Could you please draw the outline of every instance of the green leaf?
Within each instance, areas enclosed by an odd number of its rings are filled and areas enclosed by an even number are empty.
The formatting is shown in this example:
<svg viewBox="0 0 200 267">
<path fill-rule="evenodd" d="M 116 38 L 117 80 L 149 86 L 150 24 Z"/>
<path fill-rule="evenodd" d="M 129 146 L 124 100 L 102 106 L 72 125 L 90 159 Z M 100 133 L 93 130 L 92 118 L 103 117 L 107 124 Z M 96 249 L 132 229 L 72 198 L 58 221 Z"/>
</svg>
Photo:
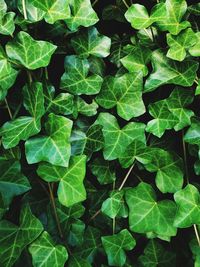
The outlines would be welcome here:
<svg viewBox="0 0 200 267">
<path fill-rule="evenodd" d="M 65 59 L 65 73 L 62 75 L 61 80 L 60 88 L 69 92 L 75 95 L 79 95 L 83 94 L 90 95 L 96 94 L 100 91 L 103 80 L 100 76 L 95 74 L 93 75 L 88 76 L 90 67 L 87 59 L 81 59 L 74 55 L 70 55 L 72 56 L 67 56 Z"/>
<path fill-rule="evenodd" d="M 55 115 L 52 113 L 48 115 L 48 119 L 45 125 L 46 132 L 47 136 L 40 136 L 29 139 L 25 144 L 26 156 L 28 163 L 31 164 L 36 163 L 41 161 L 45 161 L 55 165 L 60 166 L 67 167 L 69 160 L 70 156 L 71 148 L 69 141 L 71 133 L 72 121 L 62 116 Z"/>
<path fill-rule="evenodd" d="M 18 144 L 20 140 L 26 140 L 30 137 L 38 133 L 41 129 L 40 120 L 44 113 L 44 99 L 43 94 L 42 83 L 36 82 L 30 85 L 26 85 L 23 87 L 24 105 L 25 108 L 29 113 L 32 117 L 22 116 L 14 120 L 5 123 L 0 129 L 0 134 L 2 137 L 2 141 L 4 148 L 8 149 L 14 147 Z"/>
<path fill-rule="evenodd" d="M 129 123 L 121 129 L 120 129 L 117 121 L 115 117 L 112 115 L 108 113 L 100 113 L 100 114 L 97 121 L 99 124 L 103 126 L 104 145 L 104 149 L 103 153 L 106 160 L 113 160 L 119 158 L 120 156 L 125 150 L 132 141 L 138 139 L 143 142 L 145 143 L 144 129 L 145 125 L 143 123 L 131 122 Z"/>
<path fill-rule="evenodd" d="M 93 100 L 92 99 L 92 103 L 88 104 L 86 101 L 81 98 L 82 97 L 77 96 L 75 99 L 75 105 L 73 113 L 74 116 L 77 117 L 79 113 L 83 115 L 88 116 L 90 117 L 95 115 L 97 114 L 98 104 Z"/>
<path fill-rule="evenodd" d="M 196 44 L 196 36 L 192 29 L 190 28 L 183 31 L 178 35 L 176 36 L 169 34 L 167 34 L 167 43 L 169 46 L 170 47 L 167 53 L 167 57 L 178 61 L 182 61 L 184 60 L 186 56 L 186 52 L 189 48 L 195 44 Z"/>
<path fill-rule="evenodd" d="M 142 98 L 142 72 L 136 72 L 128 74 L 128 73 L 116 78 L 111 76 L 106 77 L 104 80 L 101 91 L 96 98 L 97 103 L 103 107 L 107 109 L 112 108 L 116 106 L 118 115 L 124 119 L 129 120 L 134 117 L 137 117 L 145 113 L 145 107 Z"/>
<path fill-rule="evenodd" d="M 181 158 L 174 154 L 159 148 L 155 148 L 150 150 L 150 155 L 151 159 L 146 165 L 145 163 L 145 168 L 150 172 L 157 172 L 156 175 L 156 185 L 161 192 L 164 193 L 174 193 L 181 189 L 183 185 L 183 163 Z"/>
<path fill-rule="evenodd" d="M 35 267 L 40 266 L 49 267 L 47 266 L 63 267 L 68 257 L 68 255 L 67 251 L 65 247 L 61 245 L 55 245 L 50 235 L 45 231 L 40 236 L 40 237 L 35 240 L 29 247 L 29 251 L 32 257 L 33 265 Z"/>
<path fill-rule="evenodd" d="M 10 35 L 12 36 L 15 29 L 15 25 L 14 21 L 15 13 L 13 12 L 9 12 L 7 13 L 2 17 L 4 18 L 0 18 L 0 33 L 4 35 Z"/>
<path fill-rule="evenodd" d="M 90 55 L 92 55 L 98 57 L 107 57 L 110 53 L 111 39 L 106 36 L 100 35 L 100 34 L 95 27 L 90 27 L 92 28 L 87 29 L 87 31 L 80 34 L 79 34 L 73 38 L 71 42 L 72 46 L 77 54 L 81 57 L 86 58 Z"/>
<path fill-rule="evenodd" d="M 116 177 L 115 173 L 114 166 L 111 162 L 107 161 L 104 160 L 100 158 L 96 158 L 89 166 L 90 166 L 92 174 L 96 176 L 99 183 L 103 185 L 113 183 L 114 180 L 115 182 Z"/>
<path fill-rule="evenodd" d="M 62 167 L 57 166 L 46 163 L 41 163 L 37 171 L 38 175 L 43 179 L 48 182 L 59 182 L 58 191 L 58 198 L 61 204 L 67 207 L 71 206 L 86 199 L 86 192 L 84 187 L 83 182 L 85 176 L 86 168 L 86 158 L 85 154 L 80 156 L 75 156 L 70 159 L 69 166 L 68 168 Z"/>
<path fill-rule="evenodd" d="M 135 247 L 136 243 L 136 241 L 135 240 L 127 229 L 125 229 L 123 230 L 117 234 L 116 234 L 109 236 L 105 236 L 101 237 L 102 243 L 105 250 L 108 258 L 108 262 L 110 266 L 124 266 L 124 265 L 126 261 L 126 256 L 125 251 L 127 251 L 131 250 Z"/>
<path fill-rule="evenodd" d="M 178 207 L 174 222 L 174 226 L 181 228 L 186 228 L 191 226 L 194 224 L 200 224 L 200 196 L 199 192 L 197 188 L 191 184 L 188 184 L 185 188 L 175 193 L 174 197 L 175 201 L 176 202 Z"/>
<path fill-rule="evenodd" d="M 20 226 L 17 226 L 8 221 L 4 220 L 0 221 L 0 241 L 1 245 L 0 258 L 0 265 L 7 267 L 12 267 L 15 262 L 19 257 L 24 248 L 35 240 L 39 236 L 43 229 L 41 222 L 32 214 L 29 206 L 25 205 L 22 209 L 20 215 Z"/>
<path fill-rule="evenodd" d="M 77 29 L 81 26 L 88 27 L 93 25 L 97 23 L 99 19 L 96 13 L 92 7 L 90 0 L 69 0 L 71 11 L 71 16 L 65 20 L 67 24 L 71 31 L 77 31 Z"/>
<path fill-rule="evenodd" d="M 151 133 L 160 138 L 164 134 L 165 130 L 169 130 L 175 127 L 179 122 L 178 118 L 172 113 L 169 110 L 166 101 L 162 100 L 157 102 L 156 102 L 149 105 L 149 112 L 152 117 L 154 117 L 154 119 L 148 122 L 146 129 L 146 131 Z"/>
<path fill-rule="evenodd" d="M 175 266 L 175 254 L 166 250 L 165 249 L 162 245 L 155 240 L 150 240 L 144 250 L 144 254 L 139 257 L 139 261 L 142 266 L 147 267 L 152 267 L 163 266 L 161 267 Z"/>
<path fill-rule="evenodd" d="M 138 45 L 139 46 L 134 46 L 128 45 L 128 46 L 124 48 L 127 50 L 128 54 L 120 60 L 123 66 L 130 72 L 136 72 L 141 71 L 143 72 L 143 76 L 146 76 L 148 73 L 148 69 L 146 66 L 150 61 L 151 54 L 151 50 L 145 47 Z"/>
<path fill-rule="evenodd" d="M 0 87 L 0 101 L 4 100 L 5 97 L 9 88 L 13 85 L 16 79 L 18 72 L 18 71 L 13 68 L 8 60 L 8 59 L 2 47 L 0 45 L 0 78 L 1 82 Z"/>
<path fill-rule="evenodd" d="M 59 20 L 63 20 L 69 18 L 70 16 L 69 0 L 47 0 L 43 1 L 35 0 L 29 0 L 35 7 L 40 9 L 45 12 L 44 18 L 46 22 L 52 24 L 56 21 Z"/>
<path fill-rule="evenodd" d="M 32 4 L 33 2 L 33 0 L 26 0 L 25 4 L 26 4 L 27 21 L 27 20 L 32 23 L 33 22 L 37 22 L 42 20 L 45 14 L 46 13 L 42 10 L 36 7 Z M 23 15 L 23 9 L 22 0 L 19 0 L 18 3 L 18 8 L 22 15 Z"/>
<path fill-rule="evenodd" d="M 184 139 L 187 143 L 191 144 L 195 144 L 200 145 L 200 121 L 196 119 L 195 118 L 192 122 L 192 123 L 190 127 L 185 134 Z"/>
<path fill-rule="evenodd" d="M 200 33 L 198 32 L 195 34 L 197 38 L 197 41 L 195 45 L 190 48 L 189 49 L 189 53 L 194 57 L 199 57 L 200 55 Z"/>
<path fill-rule="evenodd" d="M 145 83 L 144 91 L 147 92 L 155 90 L 157 88 L 162 85 L 167 84 L 173 84 L 180 85 L 186 87 L 192 86 L 196 76 L 196 72 L 198 68 L 198 63 L 192 60 L 186 60 L 183 62 L 175 62 L 171 60 L 164 56 L 164 54 L 159 50 L 157 50 L 152 53 L 152 61 L 153 71 L 147 79 Z"/>
<path fill-rule="evenodd" d="M 33 70 L 38 68 L 47 66 L 49 63 L 52 55 L 56 49 L 57 47 L 54 45 L 48 42 L 44 41 L 38 41 L 32 38 L 28 33 L 22 31 L 18 33 L 16 38 L 12 41 L 6 44 L 6 52 L 9 58 L 13 60 L 13 61 L 22 65 L 28 69 L 29 69 Z"/>
<path fill-rule="evenodd" d="M 4 202 L 7 206 L 10 204 L 14 197 L 22 194 L 30 190 L 31 188 L 30 184 L 27 178 L 22 174 L 20 162 L 16 160 L 0 160 L 0 192 L 4 201 Z"/>
<path fill-rule="evenodd" d="M 155 192 L 153 188 L 148 183 L 141 182 L 138 186 L 128 190 L 125 195 L 126 199 L 129 209 L 129 227 L 131 231 L 138 233 L 147 233 L 152 232 L 157 235 L 166 236 L 176 236 L 176 229 L 173 225 L 173 223 L 176 211 L 176 206 L 174 202 L 170 200 L 157 201 Z"/>
</svg>

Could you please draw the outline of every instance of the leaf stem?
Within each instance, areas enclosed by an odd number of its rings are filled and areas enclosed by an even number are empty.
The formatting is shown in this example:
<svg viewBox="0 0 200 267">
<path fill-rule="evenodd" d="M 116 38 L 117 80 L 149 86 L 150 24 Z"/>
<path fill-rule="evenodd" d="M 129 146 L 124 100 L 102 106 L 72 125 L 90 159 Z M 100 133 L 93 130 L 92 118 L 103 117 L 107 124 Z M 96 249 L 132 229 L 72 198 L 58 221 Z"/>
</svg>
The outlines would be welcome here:
<svg viewBox="0 0 200 267">
<path fill-rule="evenodd" d="M 125 0 L 122 0 L 122 1 L 127 8 L 129 8 L 129 6 Z"/>
<path fill-rule="evenodd" d="M 63 238 L 63 235 L 61 227 L 57 213 L 56 208 L 55 201 L 51 185 L 52 184 L 48 183 L 49 192 L 50 194 L 50 198 L 51 202 L 55 217 L 59 233 L 60 237 Z"/>
<path fill-rule="evenodd" d="M 11 120 L 12 118 L 13 120 L 13 116 L 8 103 L 6 97 L 5 100 L 4 100 L 9 114 Z"/>
<path fill-rule="evenodd" d="M 17 116 L 22 104 L 22 102 L 20 102 L 20 103 L 17 107 L 14 114 L 13 115 L 13 119 L 17 118 L 15 117 Z"/>
<path fill-rule="evenodd" d="M 199 247 L 200 247 L 200 239 L 197 227 L 197 225 L 195 224 L 193 225 L 196 237 Z"/>
<path fill-rule="evenodd" d="M 29 84 L 31 84 L 33 80 L 32 79 L 31 73 L 28 71 L 27 70 L 28 80 Z"/>
<path fill-rule="evenodd" d="M 89 220 L 89 222 L 94 219 L 97 217 L 95 216 L 98 216 L 100 214 L 101 210 L 100 208 Z"/>
<path fill-rule="evenodd" d="M 27 0 L 22 0 L 22 5 L 23 9 L 24 19 L 27 20 L 27 16 L 26 7 L 25 1 Z"/>
<path fill-rule="evenodd" d="M 135 161 L 129 169 L 121 184 L 119 188 L 117 189 L 120 191 L 121 191 L 130 174 L 135 164 Z"/>
<path fill-rule="evenodd" d="M 92 4 L 92 7 L 95 6 L 98 1 L 99 0 L 95 0 Z"/>
<path fill-rule="evenodd" d="M 195 79 L 194 81 L 198 86 L 199 84 L 199 83 L 197 79 Z"/>
</svg>

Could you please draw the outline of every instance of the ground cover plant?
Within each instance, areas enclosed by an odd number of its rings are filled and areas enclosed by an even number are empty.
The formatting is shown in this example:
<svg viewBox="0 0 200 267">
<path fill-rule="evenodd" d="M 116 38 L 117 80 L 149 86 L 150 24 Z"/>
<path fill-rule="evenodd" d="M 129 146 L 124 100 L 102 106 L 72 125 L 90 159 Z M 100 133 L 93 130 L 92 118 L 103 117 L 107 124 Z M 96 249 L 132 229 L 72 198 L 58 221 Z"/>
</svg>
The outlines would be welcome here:
<svg viewBox="0 0 200 267">
<path fill-rule="evenodd" d="M 197 1 L 173 0 L 147 1 L 115 0 L 111 1 L 69 0 L 0 0 L 0 203 L 0 267 L 32 267 L 61 267 L 120 266 L 131 267 L 200 266 L 200 107 L 200 89 L 198 75 L 200 48 L 200 38 L 199 25 L 200 5 Z"/>
</svg>

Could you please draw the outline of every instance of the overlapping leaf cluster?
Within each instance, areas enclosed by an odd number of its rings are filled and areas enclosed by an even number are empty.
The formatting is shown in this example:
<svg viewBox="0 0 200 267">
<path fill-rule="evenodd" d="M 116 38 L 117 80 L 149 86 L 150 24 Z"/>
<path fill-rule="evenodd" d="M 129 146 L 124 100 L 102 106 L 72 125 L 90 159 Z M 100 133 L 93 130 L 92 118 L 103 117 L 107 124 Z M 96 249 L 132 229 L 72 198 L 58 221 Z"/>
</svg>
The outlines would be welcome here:
<svg viewBox="0 0 200 267">
<path fill-rule="evenodd" d="M 0 197 L 0 267 L 23 266 L 43 267 L 137 266 L 141 267 L 168 266 L 200 266 L 200 181 L 200 121 L 199 102 L 200 88 L 198 76 L 200 49 L 200 36 L 199 27 L 200 3 L 195 4 L 185 0 L 175 0 L 147 1 L 145 6 L 138 1 L 118 0 L 114 1 L 66 0 L 0 0 Z"/>
</svg>

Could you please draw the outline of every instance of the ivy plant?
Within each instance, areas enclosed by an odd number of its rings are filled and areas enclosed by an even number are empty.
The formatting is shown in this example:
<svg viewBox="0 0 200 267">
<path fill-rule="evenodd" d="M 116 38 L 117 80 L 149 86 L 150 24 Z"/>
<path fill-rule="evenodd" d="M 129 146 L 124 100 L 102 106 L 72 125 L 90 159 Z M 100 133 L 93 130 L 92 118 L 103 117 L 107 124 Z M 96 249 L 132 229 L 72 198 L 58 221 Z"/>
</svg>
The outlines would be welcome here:
<svg viewBox="0 0 200 267">
<path fill-rule="evenodd" d="M 110 266 L 123 267 L 151 267 L 200 266 L 200 100 L 199 67 L 200 45 L 200 2 L 189 0 L 116 0 L 110 1 L 88 0 L 0 0 L 0 221 L 0 267 L 105 267 Z"/>
</svg>

